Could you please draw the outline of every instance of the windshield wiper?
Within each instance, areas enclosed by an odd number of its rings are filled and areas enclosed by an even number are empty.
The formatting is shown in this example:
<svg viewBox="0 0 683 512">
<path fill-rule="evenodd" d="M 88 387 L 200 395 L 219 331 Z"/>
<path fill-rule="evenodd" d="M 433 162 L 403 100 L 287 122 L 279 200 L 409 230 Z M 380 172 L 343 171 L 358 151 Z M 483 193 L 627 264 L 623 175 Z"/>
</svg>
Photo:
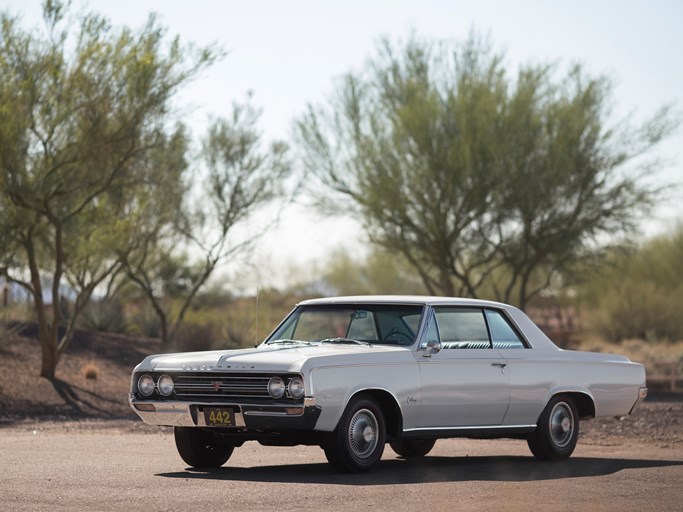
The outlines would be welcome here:
<svg viewBox="0 0 683 512">
<path fill-rule="evenodd" d="M 350 344 L 356 344 L 366 346 L 373 346 L 369 342 L 361 341 L 353 339 L 342 337 L 337 337 L 335 338 L 328 338 L 320 340 L 320 343 L 327 343 Z"/>
<path fill-rule="evenodd" d="M 284 344 L 298 344 L 311 345 L 311 343 L 307 341 L 288 339 L 280 339 L 278 340 L 269 341 L 265 344 L 267 345 Z"/>
</svg>

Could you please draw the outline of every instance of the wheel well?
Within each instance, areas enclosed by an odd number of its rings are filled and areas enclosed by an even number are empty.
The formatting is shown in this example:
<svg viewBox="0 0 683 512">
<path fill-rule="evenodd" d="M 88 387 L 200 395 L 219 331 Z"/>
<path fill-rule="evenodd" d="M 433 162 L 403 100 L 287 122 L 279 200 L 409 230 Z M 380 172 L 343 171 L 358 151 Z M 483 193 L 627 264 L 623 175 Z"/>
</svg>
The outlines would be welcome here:
<svg viewBox="0 0 683 512">
<path fill-rule="evenodd" d="M 402 432 L 402 415 L 398 404 L 393 396 L 387 391 L 379 389 L 368 389 L 357 392 L 354 396 L 361 394 L 366 394 L 371 396 L 377 401 L 381 408 L 384 415 L 385 422 L 387 433 L 387 441 L 396 437 Z"/>
<path fill-rule="evenodd" d="M 592 398 L 588 394 L 581 392 L 562 392 L 564 393 L 557 393 L 572 398 L 577 408 L 580 420 L 587 419 L 595 417 L 595 406 Z"/>
</svg>

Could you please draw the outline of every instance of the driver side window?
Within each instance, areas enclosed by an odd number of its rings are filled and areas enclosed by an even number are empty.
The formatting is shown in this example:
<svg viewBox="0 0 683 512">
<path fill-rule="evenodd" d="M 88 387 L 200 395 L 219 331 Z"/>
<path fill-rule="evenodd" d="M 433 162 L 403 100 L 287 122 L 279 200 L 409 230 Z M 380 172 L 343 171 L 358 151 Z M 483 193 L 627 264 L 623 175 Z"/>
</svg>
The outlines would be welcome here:
<svg viewBox="0 0 683 512">
<path fill-rule="evenodd" d="M 468 307 L 436 307 L 434 310 L 442 349 L 492 349 L 490 341 L 484 313 L 481 309 Z"/>
</svg>

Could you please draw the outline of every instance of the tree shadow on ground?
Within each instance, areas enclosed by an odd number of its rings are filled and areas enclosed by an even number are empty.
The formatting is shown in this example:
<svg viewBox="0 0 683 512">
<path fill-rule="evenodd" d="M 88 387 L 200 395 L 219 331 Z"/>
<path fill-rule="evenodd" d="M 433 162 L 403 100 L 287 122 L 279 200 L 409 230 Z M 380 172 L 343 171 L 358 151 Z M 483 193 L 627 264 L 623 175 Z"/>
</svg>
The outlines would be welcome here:
<svg viewBox="0 0 683 512">
<path fill-rule="evenodd" d="M 303 464 L 238 468 L 224 467 L 212 470 L 201 470 L 190 468 L 181 472 L 161 473 L 156 475 L 167 478 L 190 478 L 216 480 L 262 482 L 339 484 L 344 485 L 387 485 L 413 483 L 472 481 L 505 481 L 514 482 L 537 481 L 609 475 L 628 469 L 662 468 L 672 466 L 683 466 L 683 461 L 600 458 L 579 457 L 559 462 L 546 463 L 537 461 L 531 457 L 513 456 L 483 457 L 428 457 L 417 460 L 384 460 L 369 474 L 352 475 L 336 473 L 329 464 Z"/>
<path fill-rule="evenodd" d="M 84 416 L 111 417 L 115 416 L 105 409 L 96 405 L 91 401 L 83 396 L 87 394 L 97 399 L 106 401 L 107 399 L 97 394 L 72 385 L 67 382 L 60 379 L 55 378 L 49 380 L 55 390 L 64 402 L 69 411 L 78 416 Z"/>
</svg>

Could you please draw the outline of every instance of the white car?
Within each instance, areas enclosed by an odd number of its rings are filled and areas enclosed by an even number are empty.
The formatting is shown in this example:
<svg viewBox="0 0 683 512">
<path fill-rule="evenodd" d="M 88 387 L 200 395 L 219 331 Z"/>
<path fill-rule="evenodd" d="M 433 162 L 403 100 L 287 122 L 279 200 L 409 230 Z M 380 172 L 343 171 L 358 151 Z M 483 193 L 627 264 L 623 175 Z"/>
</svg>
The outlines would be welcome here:
<svg viewBox="0 0 683 512">
<path fill-rule="evenodd" d="M 253 349 L 164 354 L 147 357 L 133 370 L 129 400 L 134 411 L 148 424 L 175 426 L 175 441 L 182 459 L 193 467 L 219 467 L 227 461 L 235 448 L 252 439 L 266 445 L 320 445 L 333 467 L 346 472 L 368 471 L 379 462 L 387 442 L 400 457 L 426 456 L 438 438 L 466 437 L 487 438 L 508 437 L 525 439 L 535 458 L 553 461 L 570 457 L 578 441 L 579 421 L 600 416 L 621 416 L 629 414 L 647 394 L 644 367 L 623 356 L 561 350 L 520 310 L 507 304 L 479 300 L 410 296 L 361 296 L 310 300 L 299 303 L 265 341 Z"/>
</svg>

